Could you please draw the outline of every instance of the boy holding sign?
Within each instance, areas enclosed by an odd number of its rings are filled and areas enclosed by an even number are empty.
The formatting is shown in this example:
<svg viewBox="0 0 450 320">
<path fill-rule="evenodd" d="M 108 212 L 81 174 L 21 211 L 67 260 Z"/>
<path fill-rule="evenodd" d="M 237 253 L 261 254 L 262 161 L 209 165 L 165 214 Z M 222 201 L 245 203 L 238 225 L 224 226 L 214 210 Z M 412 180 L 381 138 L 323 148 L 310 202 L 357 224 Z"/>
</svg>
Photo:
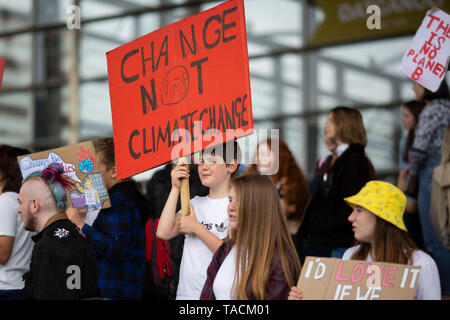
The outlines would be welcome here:
<svg viewBox="0 0 450 320">
<path fill-rule="evenodd" d="M 241 155 L 239 146 L 236 141 L 230 141 L 217 147 L 209 148 L 204 151 L 198 169 L 200 179 L 203 185 L 209 188 L 209 195 L 204 197 L 197 196 L 190 201 L 190 215 L 184 216 L 175 213 L 181 186 L 181 179 L 189 177 L 187 166 L 179 163 L 171 172 L 172 188 L 160 218 L 156 235 L 161 239 L 168 240 L 182 233 L 186 234 L 183 251 L 177 294 L 177 300 L 198 300 L 206 279 L 206 271 L 213 255 L 228 235 L 228 217 L 227 210 L 229 199 L 230 182 L 231 178 L 238 169 Z"/>
<path fill-rule="evenodd" d="M 76 209 L 70 208 L 66 210 L 69 218 L 82 232 L 93 247 L 98 262 L 98 282 L 101 296 L 110 300 L 136 300 L 142 298 L 143 285 L 145 269 L 145 223 L 144 218 L 147 208 L 147 203 L 143 195 L 139 191 L 135 182 L 127 179 L 121 180 L 117 178 L 114 143 L 112 136 L 95 141 L 94 145 L 100 165 L 100 169 L 111 200 L 111 208 L 101 209 L 92 226 L 85 223 Z"/>
<path fill-rule="evenodd" d="M 400 190 L 390 183 L 379 181 L 369 181 L 356 195 L 343 199 L 354 209 L 348 219 L 352 224 L 352 229 L 358 244 L 345 252 L 342 260 L 360 260 L 412 265 L 421 267 L 415 297 L 419 300 L 440 300 L 441 296 L 438 269 L 433 259 L 426 253 L 418 249 L 408 235 L 407 230 L 403 222 L 403 215 L 406 205 L 406 198 Z M 302 299 L 302 292 L 296 287 L 292 287 L 288 300 Z"/>
</svg>

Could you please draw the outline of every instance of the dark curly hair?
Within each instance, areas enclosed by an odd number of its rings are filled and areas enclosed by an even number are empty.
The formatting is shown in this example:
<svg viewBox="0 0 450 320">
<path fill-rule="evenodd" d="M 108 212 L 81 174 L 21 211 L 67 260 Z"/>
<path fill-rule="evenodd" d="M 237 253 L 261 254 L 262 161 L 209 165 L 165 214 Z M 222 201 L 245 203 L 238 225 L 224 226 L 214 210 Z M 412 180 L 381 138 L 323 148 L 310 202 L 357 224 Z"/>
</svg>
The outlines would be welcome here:
<svg viewBox="0 0 450 320">
<path fill-rule="evenodd" d="M 32 153 L 28 150 L 3 144 L 0 147 L 0 182 L 4 183 L 2 192 L 19 192 L 22 184 L 22 176 L 17 159 L 18 156 L 26 155 Z"/>
<path fill-rule="evenodd" d="M 271 176 L 272 180 L 276 183 L 284 179 L 284 182 L 282 186 L 282 190 L 283 198 L 288 205 L 295 205 L 296 210 L 289 215 L 288 219 L 298 221 L 302 219 L 305 207 L 309 199 L 309 195 L 310 195 L 308 182 L 300 168 L 297 164 L 292 153 L 287 145 L 283 140 L 280 139 L 275 142 L 279 144 L 279 168 L 276 174 Z M 256 164 L 252 164 L 247 168 L 246 173 L 257 173 L 257 168 Z M 269 137 L 269 139 L 262 141 L 258 144 L 258 149 L 261 143 L 267 143 L 270 149 L 272 145 L 272 141 Z"/>
</svg>

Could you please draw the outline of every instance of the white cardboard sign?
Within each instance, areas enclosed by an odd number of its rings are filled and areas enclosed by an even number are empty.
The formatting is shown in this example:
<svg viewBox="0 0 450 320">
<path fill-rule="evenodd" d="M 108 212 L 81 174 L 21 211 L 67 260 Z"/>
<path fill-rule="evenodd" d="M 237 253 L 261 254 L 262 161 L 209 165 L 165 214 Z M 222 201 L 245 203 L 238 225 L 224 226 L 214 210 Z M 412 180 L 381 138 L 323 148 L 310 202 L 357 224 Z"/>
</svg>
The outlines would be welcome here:
<svg viewBox="0 0 450 320">
<path fill-rule="evenodd" d="M 426 15 L 414 37 L 410 46 L 403 57 L 400 67 L 400 71 L 432 92 L 436 92 L 445 76 L 450 56 L 450 15 L 440 10 L 429 10 Z"/>
</svg>

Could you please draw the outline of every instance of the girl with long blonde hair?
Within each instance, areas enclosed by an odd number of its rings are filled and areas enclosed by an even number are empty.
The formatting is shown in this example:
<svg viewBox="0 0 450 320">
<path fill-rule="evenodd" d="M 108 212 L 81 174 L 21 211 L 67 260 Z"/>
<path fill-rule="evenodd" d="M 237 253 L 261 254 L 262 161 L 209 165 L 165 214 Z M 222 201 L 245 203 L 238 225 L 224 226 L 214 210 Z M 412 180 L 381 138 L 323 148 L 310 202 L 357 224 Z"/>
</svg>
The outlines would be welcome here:
<svg viewBox="0 0 450 320">
<path fill-rule="evenodd" d="M 228 208 L 230 236 L 215 253 L 207 271 L 207 278 L 200 299 L 236 299 L 240 300 L 249 299 L 286 299 L 289 293 L 289 288 L 295 284 L 300 273 L 301 266 L 293 243 L 287 228 L 286 219 L 282 212 L 276 187 L 270 177 L 258 175 L 245 175 L 231 179 L 230 203 Z"/>
</svg>

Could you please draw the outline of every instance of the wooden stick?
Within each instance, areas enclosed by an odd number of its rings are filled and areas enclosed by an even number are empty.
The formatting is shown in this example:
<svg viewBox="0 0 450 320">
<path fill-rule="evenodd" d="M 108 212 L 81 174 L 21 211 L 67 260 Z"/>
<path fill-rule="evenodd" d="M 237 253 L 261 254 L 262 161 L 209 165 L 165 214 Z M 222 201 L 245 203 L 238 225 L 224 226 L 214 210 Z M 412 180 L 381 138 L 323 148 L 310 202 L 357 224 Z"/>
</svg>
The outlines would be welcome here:
<svg viewBox="0 0 450 320">
<path fill-rule="evenodd" d="M 188 216 L 190 213 L 189 202 L 190 204 L 189 178 L 184 178 L 182 179 L 181 180 L 181 194 L 180 192 L 181 202 L 182 216 Z M 180 163 L 185 163 L 186 166 L 189 171 L 189 165 L 186 157 L 180 159 Z"/>
</svg>

